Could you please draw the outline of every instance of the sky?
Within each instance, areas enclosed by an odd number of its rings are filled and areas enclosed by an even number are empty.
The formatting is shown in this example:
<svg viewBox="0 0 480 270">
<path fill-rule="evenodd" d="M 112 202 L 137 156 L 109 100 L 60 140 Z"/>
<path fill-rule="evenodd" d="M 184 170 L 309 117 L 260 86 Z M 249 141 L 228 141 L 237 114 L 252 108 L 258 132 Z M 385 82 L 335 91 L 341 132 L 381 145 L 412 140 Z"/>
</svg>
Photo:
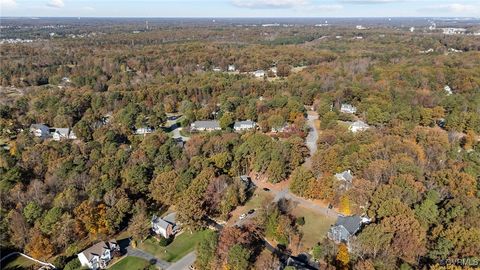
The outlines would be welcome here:
<svg viewBox="0 0 480 270">
<path fill-rule="evenodd" d="M 5 17 L 15 16 L 30 17 L 480 17 L 480 0 L 331 0 L 132 0 L 128 1 L 124 0 L 0 0 L 0 16 Z"/>
</svg>

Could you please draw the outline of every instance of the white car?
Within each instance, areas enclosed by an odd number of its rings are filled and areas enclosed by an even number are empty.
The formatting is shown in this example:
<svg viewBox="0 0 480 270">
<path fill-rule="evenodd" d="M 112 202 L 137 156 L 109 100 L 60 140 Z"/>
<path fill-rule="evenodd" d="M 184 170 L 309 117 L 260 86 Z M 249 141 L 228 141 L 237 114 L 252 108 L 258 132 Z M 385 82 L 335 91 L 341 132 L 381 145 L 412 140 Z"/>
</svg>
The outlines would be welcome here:
<svg viewBox="0 0 480 270">
<path fill-rule="evenodd" d="M 245 214 L 240 215 L 239 219 L 242 220 L 246 218 L 247 216 L 247 214 L 243 213 Z"/>
</svg>

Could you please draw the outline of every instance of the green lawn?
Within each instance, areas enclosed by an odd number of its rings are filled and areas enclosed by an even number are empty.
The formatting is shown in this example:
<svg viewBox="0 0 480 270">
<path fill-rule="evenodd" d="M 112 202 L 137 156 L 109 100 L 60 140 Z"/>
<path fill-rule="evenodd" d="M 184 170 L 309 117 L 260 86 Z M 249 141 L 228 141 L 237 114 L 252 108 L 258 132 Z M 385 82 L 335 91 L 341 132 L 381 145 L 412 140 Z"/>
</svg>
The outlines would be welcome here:
<svg viewBox="0 0 480 270">
<path fill-rule="evenodd" d="M 302 244 L 305 249 L 311 248 L 318 242 L 325 238 L 329 229 L 330 229 L 331 225 L 335 223 L 335 219 L 327 216 L 321 215 L 307 208 L 303 207 L 298 207 L 293 210 L 293 214 L 297 217 L 305 217 L 305 224 L 302 226 L 300 226 L 300 229 L 303 234 Z"/>
<path fill-rule="evenodd" d="M 160 246 L 157 241 L 152 237 L 149 238 L 142 243 L 138 244 L 138 248 L 143 250 L 154 255 L 159 258 L 169 262 L 174 262 L 180 259 L 187 254 L 194 250 L 196 245 L 206 234 L 207 230 L 199 231 L 192 234 L 189 232 L 184 232 L 179 235 L 175 237 L 174 241 L 165 247 Z"/>
<path fill-rule="evenodd" d="M 131 270 L 142 270 L 151 264 L 148 261 L 137 257 L 131 257 L 129 256 L 122 259 L 110 267 L 109 269 L 114 270 L 122 270 L 126 269 Z"/>
<path fill-rule="evenodd" d="M 26 269 L 35 265 L 36 263 L 22 256 L 15 256 L 17 257 L 9 258 L 5 265 L 4 266 L 2 262 L 2 266 L 0 268 L 3 270 L 15 270 Z"/>
<path fill-rule="evenodd" d="M 266 204 L 270 204 L 273 199 L 273 196 L 271 192 L 265 191 L 260 188 L 257 188 L 254 193 L 252 197 L 246 202 L 244 206 L 247 210 L 252 209 L 258 209 L 265 205 Z"/>
</svg>

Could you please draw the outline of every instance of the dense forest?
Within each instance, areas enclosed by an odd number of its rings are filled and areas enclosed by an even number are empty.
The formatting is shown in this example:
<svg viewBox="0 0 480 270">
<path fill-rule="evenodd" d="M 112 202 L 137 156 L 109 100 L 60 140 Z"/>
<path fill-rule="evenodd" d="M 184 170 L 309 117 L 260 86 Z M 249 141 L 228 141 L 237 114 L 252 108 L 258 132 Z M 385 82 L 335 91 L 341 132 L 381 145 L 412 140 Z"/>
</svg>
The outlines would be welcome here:
<svg viewBox="0 0 480 270">
<path fill-rule="evenodd" d="M 357 235 L 347 248 L 320 237 L 316 245 L 306 250 L 299 250 L 302 221 L 291 214 L 295 206 L 288 201 L 264 202 L 253 222 L 210 232 L 197 246 L 196 269 L 277 269 L 282 258 L 264 251 L 264 238 L 283 247 L 281 251 L 294 255 L 304 252 L 312 255 L 321 269 L 443 269 L 440 262 L 450 259 L 480 260 L 480 43 L 478 36 L 427 35 L 388 29 L 364 30 L 325 28 L 198 27 L 187 26 L 134 33 L 112 31 L 79 39 L 61 37 L 29 43 L 1 45 L 0 148 L 0 224 L 2 253 L 16 250 L 72 270 L 76 254 L 95 242 L 126 232 L 135 240 L 142 241 L 149 233 L 151 215 L 170 208 L 176 210 L 183 229 L 193 231 L 208 228 L 210 220 L 227 221 L 235 209 L 251 197 L 237 176 L 250 175 L 274 185 L 287 183 L 294 194 L 307 199 L 324 201 L 342 213 L 368 216 L 372 220 Z M 73 128 L 78 139 L 57 141 L 35 138 L 29 131 L 30 124 Z M 319 114 L 318 150 L 311 156 L 304 139 L 309 131 L 306 123 L 307 109 Z M 223 131 L 190 133 L 188 128 L 195 120 L 218 119 Z M 189 137 L 183 146 L 178 144 L 167 127 L 170 115 L 181 115 L 182 135 Z M 257 121 L 259 129 L 240 133 L 232 130 L 235 120 Z M 354 177 L 350 189 L 340 186 L 334 174 L 350 169 Z M 362 132 L 349 132 L 346 122 L 362 119 L 371 128 Z M 276 67 L 276 75 L 269 71 L 264 78 L 255 78 L 247 72 Z M 341 104 L 352 104 L 358 109 L 354 115 L 340 112 Z M 135 134 L 135 128 L 150 126 L 155 132 L 144 136 Z M 275 133 L 270 131 L 285 126 L 289 127 L 287 132 Z M 237 72 L 225 72 L 229 65 L 235 65 Z M 431 53 L 420 53 L 431 48 Z"/>
</svg>

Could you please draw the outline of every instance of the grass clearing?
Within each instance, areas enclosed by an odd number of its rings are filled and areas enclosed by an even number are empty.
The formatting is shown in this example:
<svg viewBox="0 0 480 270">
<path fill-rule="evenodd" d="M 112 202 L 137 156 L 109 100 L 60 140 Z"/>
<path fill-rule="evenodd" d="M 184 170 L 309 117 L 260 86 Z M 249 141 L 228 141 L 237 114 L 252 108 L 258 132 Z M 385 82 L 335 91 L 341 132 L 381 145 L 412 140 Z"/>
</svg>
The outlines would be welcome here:
<svg viewBox="0 0 480 270">
<path fill-rule="evenodd" d="M 200 240 L 204 238 L 208 231 L 207 229 L 202 231 L 195 232 L 192 234 L 189 232 L 184 232 L 179 235 L 177 235 L 172 243 L 165 247 L 160 246 L 155 238 L 150 237 L 142 243 L 138 244 L 138 248 L 143 250 L 154 255 L 159 258 L 169 262 L 174 262 L 180 259 L 195 249 L 195 247 Z"/>
<path fill-rule="evenodd" d="M 27 269 L 37 265 L 34 261 L 33 261 L 20 255 L 16 255 L 18 256 L 14 256 L 11 258 L 7 259 L 7 262 L 2 262 L 2 264 L 0 268 L 3 270 L 14 270 Z"/>
<path fill-rule="evenodd" d="M 273 196 L 271 192 L 265 191 L 260 188 L 257 188 L 251 198 L 245 203 L 244 207 L 249 210 L 250 209 L 257 209 L 264 205 L 267 201 L 269 203 L 273 200 Z"/>
<path fill-rule="evenodd" d="M 302 242 L 303 248 L 308 249 L 312 248 L 315 244 L 325 238 L 329 229 L 330 229 L 331 225 L 335 223 L 335 218 L 330 217 L 321 215 L 307 208 L 303 207 L 297 207 L 293 210 L 293 214 L 297 217 L 304 217 L 306 223 L 302 226 L 300 226 L 300 230 L 303 234 Z"/>
<path fill-rule="evenodd" d="M 150 265 L 150 263 L 146 260 L 136 257 L 127 256 L 116 263 L 110 267 L 108 268 L 111 270 L 122 270 L 126 269 L 131 270 L 142 270 L 146 268 L 146 267 Z"/>
</svg>

